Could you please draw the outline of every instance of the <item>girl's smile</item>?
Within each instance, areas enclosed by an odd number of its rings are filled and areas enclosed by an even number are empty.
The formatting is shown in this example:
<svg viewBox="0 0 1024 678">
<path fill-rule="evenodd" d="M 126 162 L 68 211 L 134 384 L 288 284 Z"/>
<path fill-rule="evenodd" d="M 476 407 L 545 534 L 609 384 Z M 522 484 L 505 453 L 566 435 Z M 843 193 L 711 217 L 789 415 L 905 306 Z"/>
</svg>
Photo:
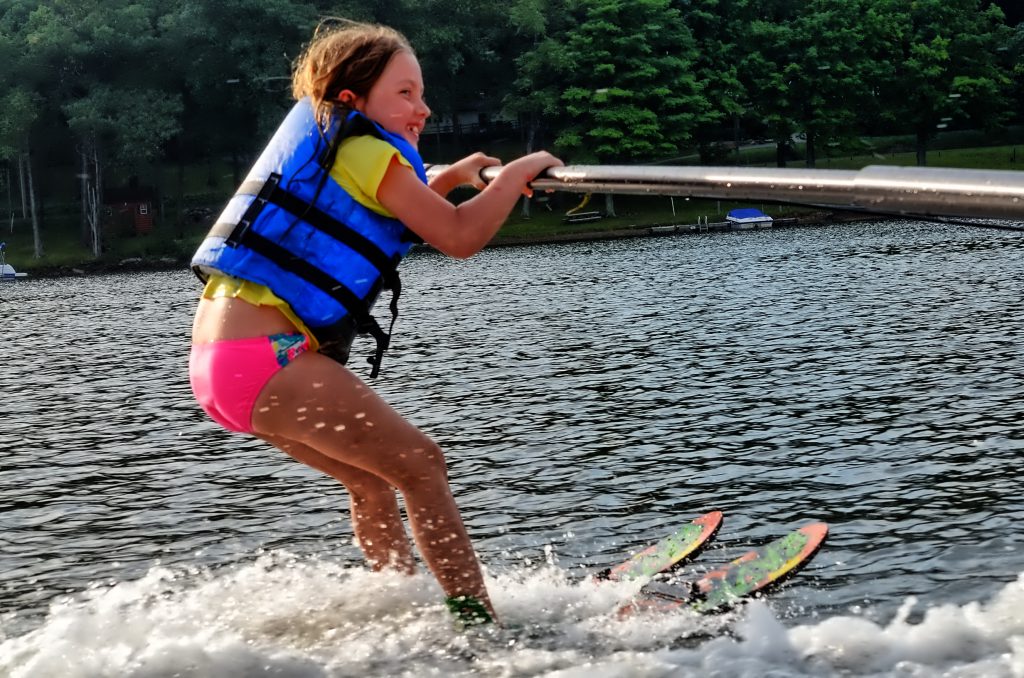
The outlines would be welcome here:
<svg viewBox="0 0 1024 678">
<path fill-rule="evenodd" d="M 407 51 L 400 51 L 395 53 L 366 96 L 356 98 L 354 108 L 381 125 L 384 129 L 405 139 L 414 147 L 418 147 L 419 137 L 431 112 L 423 99 L 424 87 L 420 66 L 414 55 Z"/>
</svg>

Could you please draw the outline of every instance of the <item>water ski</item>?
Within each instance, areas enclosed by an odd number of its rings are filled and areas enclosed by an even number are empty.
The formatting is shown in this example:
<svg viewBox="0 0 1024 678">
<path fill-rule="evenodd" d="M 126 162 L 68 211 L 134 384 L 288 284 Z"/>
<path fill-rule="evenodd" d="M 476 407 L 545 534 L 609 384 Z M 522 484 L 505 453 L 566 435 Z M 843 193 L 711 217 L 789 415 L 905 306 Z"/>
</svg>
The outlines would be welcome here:
<svg viewBox="0 0 1024 678">
<path fill-rule="evenodd" d="M 699 554 L 715 535 L 721 525 L 723 517 L 721 511 L 712 511 L 695 519 L 655 544 L 636 554 L 626 561 L 598 574 L 598 578 L 619 581 L 624 580 L 649 579 L 657 574 L 678 566 Z"/>
<path fill-rule="evenodd" d="M 797 571 L 814 557 L 827 536 L 828 525 L 818 522 L 806 525 L 768 544 L 750 551 L 730 563 L 708 573 L 695 582 L 648 582 L 632 600 L 621 608 L 618 613 L 624 616 L 646 610 L 669 611 L 684 608 L 703 613 L 718 611 L 780 582 Z"/>
</svg>

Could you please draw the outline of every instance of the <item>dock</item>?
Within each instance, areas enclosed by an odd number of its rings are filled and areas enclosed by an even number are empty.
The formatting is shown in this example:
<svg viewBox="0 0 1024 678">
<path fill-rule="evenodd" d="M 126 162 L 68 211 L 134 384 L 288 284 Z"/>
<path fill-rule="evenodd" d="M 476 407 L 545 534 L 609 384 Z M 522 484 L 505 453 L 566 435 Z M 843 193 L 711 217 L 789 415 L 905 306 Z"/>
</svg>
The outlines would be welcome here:
<svg viewBox="0 0 1024 678">
<path fill-rule="evenodd" d="M 835 221 L 830 213 L 826 215 L 819 214 L 806 217 L 779 218 L 770 223 L 759 225 L 752 229 L 750 224 L 738 224 L 726 221 L 711 222 L 705 218 L 696 223 L 680 224 L 661 224 L 625 227 L 616 229 L 554 233 L 541 236 L 534 235 L 520 237 L 500 233 L 487 247 L 491 247 L 562 242 L 575 242 L 643 237 L 659 237 L 683 234 L 715 233 L 720 232 L 762 230 L 799 226 L 815 225 Z M 880 217 L 872 216 L 874 220 Z"/>
</svg>

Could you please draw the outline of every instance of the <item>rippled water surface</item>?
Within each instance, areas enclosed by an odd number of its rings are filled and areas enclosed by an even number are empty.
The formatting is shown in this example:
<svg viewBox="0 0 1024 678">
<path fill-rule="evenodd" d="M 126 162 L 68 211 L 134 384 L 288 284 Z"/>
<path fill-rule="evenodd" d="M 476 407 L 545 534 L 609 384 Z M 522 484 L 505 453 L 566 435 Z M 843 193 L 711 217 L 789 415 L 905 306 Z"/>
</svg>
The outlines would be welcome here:
<svg viewBox="0 0 1024 678">
<path fill-rule="evenodd" d="M 205 417 L 190 397 L 186 365 L 197 282 L 187 271 L 8 283 L 0 287 L 4 358 L 0 381 L 0 675 L 556 675 L 563 676 L 760 675 L 1024 675 L 1024 491 L 1024 359 L 1024 233 L 934 224 L 886 222 L 827 227 L 486 250 L 468 262 L 417 253 L 403 267 L 405 289 L 396 337 L 375 388 L 446 448 L 456 495 L 509 628 L 473 637 L 452 631 L 431 578 L 366 573 L 353 545 L 343 489 L 256 440 L 223 431 Z M 700 514 L 717 507 L 727 515 L 716 545 L 691 568 L 724 561 L 811 518 L 831 523 L 830 539 L 810 567 L 777 594 L 722 618 L 678 614 L 618 621 L 611 612 L 628 592 L 584 577 Z"/>
</svg>

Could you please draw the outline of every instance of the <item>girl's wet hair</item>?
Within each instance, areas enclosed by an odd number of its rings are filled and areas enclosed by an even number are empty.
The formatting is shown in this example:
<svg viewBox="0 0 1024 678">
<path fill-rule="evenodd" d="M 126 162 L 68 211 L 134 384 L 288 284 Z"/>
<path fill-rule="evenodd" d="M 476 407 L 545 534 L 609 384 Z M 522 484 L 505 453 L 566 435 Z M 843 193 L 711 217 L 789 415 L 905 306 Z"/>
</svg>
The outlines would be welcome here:
<svg viewBox="0 0 1024 678">
<path fill-rule="evenodd" d="M 310 43 L 295 63 L 292 80 L 293 95 L 297 99 L 310 96 L 319 124 L 326 126 L 335 110 L 345 108 L 337 100 L 338 94 L 347 89 L 359 97 L 365 97 L 395 54 L 401 51 L 413 52 L 411 45 L 401 33 L 389 27 L 340 19 L 326 19 L 319 24 Z"/>
</svg>

